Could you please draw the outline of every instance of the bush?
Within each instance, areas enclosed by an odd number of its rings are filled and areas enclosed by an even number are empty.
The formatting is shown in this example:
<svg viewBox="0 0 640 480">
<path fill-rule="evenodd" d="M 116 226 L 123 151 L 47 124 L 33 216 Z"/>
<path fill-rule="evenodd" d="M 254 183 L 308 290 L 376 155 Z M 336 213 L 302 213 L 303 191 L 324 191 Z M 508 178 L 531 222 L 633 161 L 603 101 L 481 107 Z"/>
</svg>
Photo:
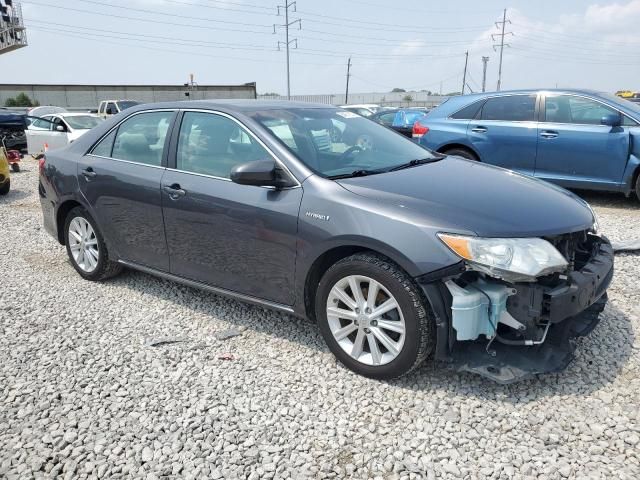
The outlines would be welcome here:
<svg viewBox="0 0 640 480">
<path fill-rule="evenodd" d="M 8 98 L 5 103 L 5 107 L 34 107 L 39 106 L 39 102 L 31 100 L 29 96 L 24 93 L 20 93 L 14 98 Z"/>
</svg>

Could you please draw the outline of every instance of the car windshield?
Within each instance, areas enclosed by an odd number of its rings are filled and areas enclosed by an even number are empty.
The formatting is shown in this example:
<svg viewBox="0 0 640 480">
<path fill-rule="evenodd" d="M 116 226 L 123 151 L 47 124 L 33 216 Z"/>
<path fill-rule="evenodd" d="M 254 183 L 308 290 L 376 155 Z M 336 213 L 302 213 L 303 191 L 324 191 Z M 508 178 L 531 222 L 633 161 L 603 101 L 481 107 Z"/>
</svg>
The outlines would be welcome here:
<svg viewBox="0 0 640 480">
<path fill-rule="evenodd" d="M 119 101 L 117 103 L 120 109 L 120 111 L 130 108 L 134 106 L 139 105 L 139 102 L 133 101 Z"/>
<path fill-rule="evenodd" d="M 249 115 L 262 125 L 312 170 L 325 177 L 362 174 L 381 173 L 417 160 L 428 160 L 441 158 L 416 143 L 381 125 L 348 111 L 332 108 L 293 108 L 256 111 Z"/>
<path fill-rule="evenodd" d="M 632 111 L 638 115 L 640 115 L 640 104 L 633 102 L 626 98 L 622 98 L 611 94 L 603 93 L 599 95 L 610 102 L 611 102 L 615 105 L 622 105 L 626 108 Z"/>
<path fill-rule="evenodd" d="M 69 125 L 72 129 L 90 129 L 98 125 L 101 121 L 101 119 L 97 117 L 89 115 L 75 115 L 73 116 L 65 116 L 64 119 Z"/>
</svg>

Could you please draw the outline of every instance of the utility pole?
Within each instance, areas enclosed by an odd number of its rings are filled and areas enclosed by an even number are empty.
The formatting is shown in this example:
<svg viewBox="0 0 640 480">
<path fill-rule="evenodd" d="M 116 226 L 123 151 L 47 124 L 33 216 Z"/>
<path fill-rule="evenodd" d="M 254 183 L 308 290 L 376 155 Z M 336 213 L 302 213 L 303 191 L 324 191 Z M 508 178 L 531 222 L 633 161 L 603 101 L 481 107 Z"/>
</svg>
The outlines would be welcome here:
<svg viewBox="0 0 640 480">
<path fill-rule="evenodd" d="M 351 57 L 349 57 L 347 67 L 346 89 L 345 98 L 345 105 L 349 104 L 348 103 L 349 87 L 350 73 L 351 61 Z"/>
<path fill-rule="evenodd" d="M 499 65 L 499 69 L 497 85 L 497 91 L 500 91 L 501 87 L 502 64 L 503 58 L 503 51 L 505 46 L 509 47 L 510 45 L 504 43 L 505 35 L 513 35 L 513 32 L 505 32 L 505 28 L 507 23 L 511 24 L 511 21 L 506 18 L 507 14 L 507 9 L 505 8 L 503 12 L 503 20 L 500 22 L 495 22 L 497 28 L 501 29 L 501 34 L 492 34 L 491 37 L 495 42 L 495 37 L 500 37 L 500 45 L 493 45 L 495 51 L 498 46 L 500 47 Z"/>
<path fill-rule="evenodd" d="M 274 24 L 273 27 L 274 31 L 273 32 L 275 35 L 277 27 L 284 27 L 285 31 L 285 42 L 278 41 L 278 51 L 283 44 L 286 48 L 286 61 L 287 83 L 287 97 L 289 101 L 291 99 L 290 86 L 290 45 L 293 43 L 297 49 L 297 39 L 290 39 L 289 34 L 289 28 L 293 25 L 297 23 L 301 30 L 301 20 L 297 19 L 290 22 L 289 19 L 289 11 L 292 7 L 292 12 L 296 12 L 296 1 L 285 0 L 285 5 L 277 5 L 278 16 L 280 16 L 281 9 L 283 9 L 285 13 L 285 23 L 281 25 L 279 24 Z"/>
<path fill-rule="evenodd" d="M 464 95 L 464 93 L 466 82 L 467 67 L 468 63 L 468 57 L 469 53 L 467 50 L 465 53 L 465 65 L 464 70 L 462 87 L 461 94 Z"/>
<path fill-rule="evenodd" d="M 489 58 L 488 56 L 484 56 L 482 57 L 483 67 L 483 73 L 482 88 L 482 92 L 486 92 L 486 81 L 487 65 Z"/>
</svg>

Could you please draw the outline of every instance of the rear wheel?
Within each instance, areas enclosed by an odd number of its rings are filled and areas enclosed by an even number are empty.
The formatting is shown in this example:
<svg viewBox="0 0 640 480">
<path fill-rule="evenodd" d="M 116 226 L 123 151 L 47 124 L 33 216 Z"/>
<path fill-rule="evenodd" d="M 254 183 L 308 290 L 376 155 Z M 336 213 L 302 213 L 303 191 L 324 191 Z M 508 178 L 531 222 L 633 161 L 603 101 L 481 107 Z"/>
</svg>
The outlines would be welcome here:
<svg viewBox="0 0 640 480">
<path fill-rule="evenodd" d="M 110 260 L 105 243 L 94 221 L 86 210 L 81 207 L 76 207 L 69 212 L 65 222 L 65 241 L 67 252 L 72 264 L 78 273 L 84 278 L 92 281 L 103 280 L 118 274 L 122 269 L 121 265 Z"/>
<path fill-rule="evenodd" d="M 639 173 L 636 178 L 635 192 L 636 192 L 637 199 L 640 201 L 640 173 Z"/>
<path fill-rule="evenodd" d="M 0 195 L 6 195 L 9 193 L 10 189 L 10 181 L 8 178 L 7 181 L 5 183 L 0 186 Z"/>
<path fill-rule="evenodd" d="M 11 166 L 13 172 L 20 172 L 20 168 L 19 164 L 15 163 L 14 162 Z"/>
<path fill-rule="evenodd" d="M 339 261 L 326 272 L 318 285 L 315 310 L 321 331 L 330 349 L 341 363 L 357 373 L 376 379 L 390 379 L 406 374 L 418 366 L 432 351 L 435 340 L 435 319 L 419 288 L 402 269 L 385 258 L 374 254 L 357 254 Z"/>
<path fill-rule="evenodd" d="M 451 148 L 453 149 L 445 150 L 443 153 L 447 155 L 453 156 L 457 156 L 471 160 L 477 161 L 479 160 L 477 156 L 472 152 L 469 150 L 461 148 Z"/>
</svg>

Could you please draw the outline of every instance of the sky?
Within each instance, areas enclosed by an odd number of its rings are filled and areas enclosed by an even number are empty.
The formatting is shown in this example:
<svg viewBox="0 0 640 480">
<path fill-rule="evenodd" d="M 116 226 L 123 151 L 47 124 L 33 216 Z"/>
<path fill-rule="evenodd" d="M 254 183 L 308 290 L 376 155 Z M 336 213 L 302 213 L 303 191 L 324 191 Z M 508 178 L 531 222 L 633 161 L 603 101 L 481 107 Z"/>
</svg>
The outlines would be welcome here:
<svg viewBox="0 0 640 480">
<path fill-rule="evenodd" d="M 461 90 L 466 51 L 469 52 L 467 84 L 472 91 L 480 91 L 482 79 L 482 57 L 488 55 L 487 90 L 496 90 L 500 52 L 494 50 L 502 14 L 508 8 L 501 89 L 559 87 L 591 88 L 609 91 L 625 89 L 640 90 L 640 0 L 597 1 L 561 0 L 466 0 L 397 2 L 378 0 L 297 0 L 296 12 L 291 8 L 290 21 L 302 20 L 291 26 L 291 94 L 335 94 L 345 90 L 347 58 L 352 57 L 350 92 L 386 92 L 394 88 L 451 92 Z M 22 5 L 30 46 L 1 56 L 2 83 L 107 84 L 181 84 L 187 82 L 191 73 L 199 84 L 239 84 L 256 81 L 259 93 L 286 94 L 286 66 L 284 49 L 278 50 L 278 42 L 284 42 L 284 29 L 273 24 L 284 24 L 284 15 L 277 16 L 276 4 L 285 5 L 283 0 L 23 0 Z"/>
</svg>

